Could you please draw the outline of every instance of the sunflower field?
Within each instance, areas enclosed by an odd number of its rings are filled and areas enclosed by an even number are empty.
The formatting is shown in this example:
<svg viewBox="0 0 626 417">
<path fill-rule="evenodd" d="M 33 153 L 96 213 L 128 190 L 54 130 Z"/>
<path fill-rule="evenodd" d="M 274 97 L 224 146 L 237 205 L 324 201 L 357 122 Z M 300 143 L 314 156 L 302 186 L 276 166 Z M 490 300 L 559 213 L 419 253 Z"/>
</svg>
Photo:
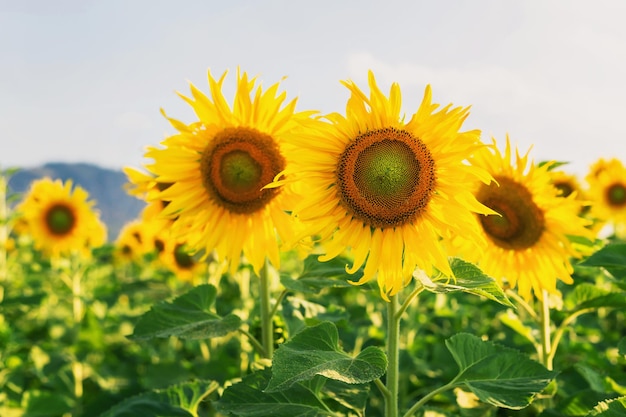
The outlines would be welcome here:
<svg viewBox="0 0 626 417">
<path fill-rule="evenodd" d="M 142 215 L 107 240 L 106 225 L 100 220 L 97 202 L 73 182 L 41 177 L 24 194 L 13 193 L 9 184 L 13 169 L 0 171 L 0 417 L 115 416 L 364 417 L 626 416 L 626 166 L 615 158 L 600 159 L 580 178 L 561 160 L 535 162 L 529 150 L 518 150 L 510 138 L 483 138 L 479 130 L 464 127 L 470 108 L 436 104 L 430 85 L 420 100 L 403 100 L 398 83 L 384 93 L 370 71 L 367 88 L 342 80 L 350 96 L 342 113 L 321 114 L 312 110 L 299 110 L 277 82 L 264 89 L 259 80 L 237 69 L 233 101 L 222 95 L 228 74 L 208 75 L 208 93 L 191 84 L 190 94 L 179 96 L 191 106 L 198 119 L 183 123 L 162 111 L 173 130 L 169 138 L 146 147 L 146 164 L 126 168 L 127 192 L 146 202 Z"/>
</svg>

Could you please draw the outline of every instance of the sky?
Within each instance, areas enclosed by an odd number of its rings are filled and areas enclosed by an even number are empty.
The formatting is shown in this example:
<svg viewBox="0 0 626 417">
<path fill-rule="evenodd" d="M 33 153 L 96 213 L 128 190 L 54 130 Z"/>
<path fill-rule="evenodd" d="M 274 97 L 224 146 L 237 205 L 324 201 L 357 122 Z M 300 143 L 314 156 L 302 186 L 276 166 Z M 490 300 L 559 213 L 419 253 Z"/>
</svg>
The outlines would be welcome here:
<svg viewBox="0 0 626 417">
<path fill-rule="evenodd" d="M 550 160 L 570 162 L 565 169 L 582 176 L 596 159 L 616 157 L 626 161 L 626 3 L 622 0 L 581 1 L 577 0 L 445 0 L 441 1 L 297 0 L 178 0 L 0 0 L 0 168 L 37 166 L 46 162 L 87 162 L 114 169 L 148 163 L 143 157 L 146 146 L 154 146 L 175 132 L 159 111 L 164 108 L 168 115 L 190 124 L 196 116 L 175 92 L 189 93 L 189 82 L 208 92 L 207 71 L 218 76 L 228 69 L 224 92 L 232 100 L 237 68 L 257 76 L 265 87 L 279 81 L 288 98 L 298 98 L 297 110 L 317 110 L 324 114 L 344 111 L 349 91 L 338 82 L 349 78 L 366 90 L 367 70 L 372 70 L 384 92 L 394 81 L 401 85 L 404 112 L 409 116 L 418 109 L 426 84 L 431 84 L 434 102 L 472 108 L 463 130 L 480 129 L 485 143 L 494 138 L 502 145 L 507 134 L 522 153 L 528 151 L 535 162 Z"/>
</svg>

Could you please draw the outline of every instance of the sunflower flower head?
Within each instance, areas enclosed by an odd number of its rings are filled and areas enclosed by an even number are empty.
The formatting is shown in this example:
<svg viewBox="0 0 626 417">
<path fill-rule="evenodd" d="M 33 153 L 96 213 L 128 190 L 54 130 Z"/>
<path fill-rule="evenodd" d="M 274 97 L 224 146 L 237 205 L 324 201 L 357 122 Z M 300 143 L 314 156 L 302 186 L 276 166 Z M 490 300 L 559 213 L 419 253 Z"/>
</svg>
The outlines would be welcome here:
<svg viewBox="0 0 626 417">
<path fill-rule="evenodd" d="M 604 224 L 608 223 L 612 223 L 617 234 L 622 236 L 626 235 L 626 169 L 623 164 L 619 159 L 614 158 L 609 160 L 600 159 L 592 165 L 586 179 L 588 186 L 588 194 L 591 201 L 591 217 Z"/>
<path fill-rule="evenodd" d="M 94 202 L 88 200 L 88 193 L 82 188 L 78 186 L 74 187 L 71 179 L 64 182 L 58 179 L 54 180 L 46 177 L 33 182 L 23 200 L 16 209 L 22 215 L 24 231 L 32 236 L 36 248 L 49 255 L 55 257 L 76 253 L 86 256 L 90 254 L 91 248 L 102 245 L 106 239 L 106 227 L 99 219 L 99 215 L 94 209 Z"/>
<path fill-rule="evenodd" d="M 582 205 L 575 192 L 564 198 L 561 190 L 554 186 L 550 172 L 550 162 L 539 167 L 528 160 L 528 152 L 522 156 L 516 149 L 514 157 L 508 135 L 504 153 L 499 152 L 494 139 L 492 149 L 475 154 L 475 164 L 488 170 L 497 182 L 490 184 L 476 184 L 475 193 L 477 200 L 495 211 L 497 215 L 477 215 L 476 219 L 485 238 L 483 246 L 459 236 L 455 241 L 461 256 L 470 261 L 475 262 L 487 273 L 502 283 L 506 282 L 512 288 L 517 286 L 519 295 L 530 301 L 533 293 L 542 300 L 544 290 L 550 293 L 558 293 L 556 286 L 557 280 L 572 284 L 570 257 L 580 257 L 580 253 L 570 241 L 567 236 L 580 236 L 592 238 L 592 232 L 585 227 L 590 223 L 579 215 Z"/>
<path fill-rule="evenodd" d="M 184 235 L 186 247 L 192 252 L 203 250 L 206 256 L 213 251 L 229 262 L 231 272 L 237 270 L 242 254 L 258 273 L 267 258 L 275 267 L 279 265 L 279 241 L 292 240 L 294 219 L 284 211 L 293 204 L 295 196 L 290 187 L 264 188 L 280 172 L 287 168 L 289 161 L 284 152 L 284 142 L 313 120 L 310 112 L 295 112 L 296 100 L 286 102 L 286 93 L 278 91 L 278 82 L 265 90 L 246 74 L 238 71 L 236 90 L 232 108 L 227 102 L 222 92 L 226 71 L 218 80 L 208 73 L 210 94 L 206 95 L 191 84 L 191 97 L 180 95 L 193 109 L 199 120 L 189 124 L 167 117 L 177 133 L 164 140 L 161 148 L 151 147 L 145 155 L 155 161 L 147 166 L 156 184 L 168 184 L 155 192 L 147 192 L 148 200 L 165 202 L 159 215 L 172 220 L 171 231 L 174 238 Z"/>
<path fill-rule="evenodd" d="M 343 82 L 350 92 L 345 116 L 335 113 L 327 115 L 327 122 L 291 139 L 289 150 L 295 165 L 284 172 L 284 183 L 297 182 L 304 191 L 293 211 L 304 224 L 308 234 L 318 236 L 325 252 L 320 258 L 324 262 L 348 250 L 352 253 L 354 262 L 346 267 L 347 274 L 355 274 L 364 265 L 363 274 L 352 282 L 360 285 L 376 279 L 383 299 L 396 294 L 409 283 L 416 267 L 432 274 L 435 269 L 453 275 L 440 240 L 457 233 L 465 233 L 478 239 L 480 234 L 475 233 L 473 213 L 492 213 L 477 201 L 468 188 L 475 180 L 488 182 L 492 179 L 486 172 L 467 163 L 469 155 L 485 146 L 479 142 L 479 131 L 459 131 L 470 110 L 449 105 L 441 109 L 433 103 L 430 86 L 426 90 L 421 104 L 407 123 L 401 112 L 401 92 L 398 84 L 393 83 L 388 96 L 379 89 L 373 74 L 369 71 L 369 97 L 352 81 Z"/>
</svg>

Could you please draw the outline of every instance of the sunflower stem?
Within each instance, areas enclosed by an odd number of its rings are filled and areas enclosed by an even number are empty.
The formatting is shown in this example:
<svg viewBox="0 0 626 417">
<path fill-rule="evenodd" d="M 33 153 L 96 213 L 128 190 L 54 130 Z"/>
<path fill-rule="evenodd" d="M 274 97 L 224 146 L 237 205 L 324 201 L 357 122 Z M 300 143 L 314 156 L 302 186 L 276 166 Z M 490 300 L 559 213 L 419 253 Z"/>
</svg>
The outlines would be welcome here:
<svg viewBox="0 0 626 417">
<path fill-rule="evenodd" d="M 548 293 L 545 289 L 542 290 L 541 311 L 540 320 L 541 318 L 541 344 L 542 342 L 541 351 L 541 360 L 544 366 L 549 370 L 553 370 L 552 356 L 551 351 L 552 351 L 551 342 L 551 331 L 550 312 L 549 297 Z"/>
<path fill-rule="evenodd" d="M 385 417 L 398 417 L 399 383 L 399 350 L 400 328 L 399 302 L 396 295 L 392 295 L 387 304 L 387 348 L 388 364 L 386 380 L 386 388 L 389 394 L 385 399 L 386 403 L 385 406 L 386 410 Z"/>
<path fill-rule="evenodd" d="M 270 295 L 270 283 L 269 262 L 266 257 L 265 263 L 260 271 L 260 307 L 262 338 L 263 352 L 265 358 L 272 359 L 274 347 L 273 332 L 273 319 Z"/>
<path fill-rule="evenodd" d="M 82 277 L 82 269 L 76 260 L 76 256 L 72 256 L 72 276 L 71 280 L 72 300 L 72 307 L 75 343 L 78 343 L 80 332 L 83 313 L 82 287 L 81 283 Z M 76 402 L 75 409 L 75 415 L 81 414 L 83 391 L 84 367 L 78 357 L 74 357 L 71 368 L 74 381 L 74 394 Z"/>
</svg>

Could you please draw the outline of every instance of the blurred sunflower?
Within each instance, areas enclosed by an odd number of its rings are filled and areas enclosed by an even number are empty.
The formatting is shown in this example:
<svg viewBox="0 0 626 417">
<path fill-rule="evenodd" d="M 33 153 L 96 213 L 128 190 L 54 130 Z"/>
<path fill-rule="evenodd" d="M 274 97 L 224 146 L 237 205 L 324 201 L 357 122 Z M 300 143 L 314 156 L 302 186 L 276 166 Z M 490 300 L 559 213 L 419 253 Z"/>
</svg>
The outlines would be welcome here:
<svg viewBox="0 0 626 417">
<path fill-rule="evenodd" d="M 575 192 L 579 198 L 583 196 L 583 191 L 581 186 L 576 175 L 568 173 L 562 170 L 550 170 L 549 173 L 552 184 L 556 187 L 559 193 L 558 194 L 563 197 L 567 197 Z"/>
<path fill-rule="evenodd" d="M 626 230 L 626 169 L 620 160 L 614 158 L 609 160 L 600 159 L 592 165 L 586 179 L 589 187 L 588 194 L 591 201 L 591 217 L 605 223 L 612 223 L 616 233 L 623 236 Z"/>
<path fill-rule="evenodd" d="M 532 293 L 542 300 L 543 290 L 557 294 L 556 283 L 558 278 L 568 284 L 572 284 L 570 258 L 580 256 L 575 246 L 571 244 L 567 236 L 582 236 L 591 238 L 591 231 L 585 227 L 589 222 L 579 216 L 581 204 L 574 193 L 564 198 L 551 181 L 549 163 L 539 167 L 528 161 L 528 152 L 523 157 L 516 151 L 514 163 L 508 135 L 504 155 L 497 148 L 494 139 L 492 152 L 486 151 L 475 154 L 474 163 L 488 170 L 498 183 L 475 185 L 475 195 L 478 200 L 500 215 L 477 216 L 480 229 L 485 238 L 483 245 L 459 235 L 455 241 L 460 249 L 459 254 L 469 261 L 475 262 L 487 273 L 501 282 L 506 281 L 511 288 L 517 286 L 519 294 L 527 300 L 532 299 Z"/>
<path fill-rule="evenodd" d="M 152 242 L 152 238 L 153 233 L 149 226 L 144 222 L 138 220 L 134 220 L 124 225 L 120 231 L 115 242 L 115 251 L 116 259 L 129 262 L 140 261 L 145 254 L 153 250 Z"/>
<path fill-rule="evenodd" d="M 72 181 L 68 180 L 64 183 L 60 180 L 53 180 L 49 178 L 43 178 L 33 182 L 23 200 L 16 209 L 20 212 L 24 221 L 24 231 L 32 236 L 36 248 L 52 256 L 64 255 L 74 252 L 89 255 L 92 247 L 100 246 L 106 241 L 106 229 L 94 208 L 94 202 L 88 200 L 88 193 L 82 188 L 77 186 L 72 190 Z"/>
<path fill-rule="evenodd" d="M 196 285 L 200 279 L 207 279 L 208 263 L 199 261 L 187 247 L 184 243 L 177 242 L 173 240 L 167 240 L 163 251 L 159 253 L 159 258 L 163 265 L 173 273 L 178 279 Z"/>
<path fill-rule="evenodd" d="M 473 212 L 488 213 L 493 212 L 477 202 L 469 190 L 475 180 L 489 182 L 491 178 L 486 171 L 471 166 L 466 160 L 472 153 L 485 146 L 479 141 L 479 131 L 458 132 L 469 113 L 469 108 L 453 108 L 449 105 L 438 111 L 432 100 L 430 86 L 426 87 L 424 98 L 419 108 L 406 124 L 401 113 L 401 95 L 399 85 L 393 82 L 388 98 L 382 93 L 371 70 L 369 76 L 369 98 L 351 81 L 342 82 L 351 92 L 346 109 L 346 116 L 334 113 L 327 116 L 329 122 L 292 138 L 289 150 L 295 163 L 275 185 L 299 182 L 304 192 L 293 211 L 307 228 L 307 235 L 319 235 L 325 251 L 321 261 L 330 260 L 350 248 L 354 258 L 353 265 L 345 268 L 349 274 L 354 274 L 364 265 L 364 275 L 354 284 L 363 284 L 376 278 L 384 300 L 396 294 L 409 283 L 416 267 L 433 274 L 433 267 L 451 276 L 448 258 L 439 240 L 454 233 L 461 233 L 480 238 L 475 232 Z"/>
<path fill-rule="evenodd" d="M 194 252 L 204 249 L 206 257 L 215 249 L 218 255 L 228 260 L 231 272 L 236 271 L 242 253 L 258 274 L 267 257 L 274 266 L 280 266 L 278 237 L 288 241 L 291 237 L 294 219 L 284 211 L 296 201 L 290 186 L 277 189 L 264 189 L 288 164 L 283 148 L 284 141 L 297 133 L 302 124 L 315 122 L 310 117 L 312 112 L 295 112 L 296 99 L 285 104 L 286 93 L 278 93 L 279 84 L 274 84 L 266 90 L 255 86 L 256 80 L 238 72 L 235 99 L 231 110 L 223 95 L 222 88 L 226 72 L 217 81 L 209 72 L 208 77 L 211 96 L 207 96 L 191 84 L 191 97 L 181 96 L 193 109 L 200 120 L 188 125 L 173 119 L 167 118 L 178 133 L 162 141 L 163 148 L 150 148 L 145 156 L 155 161 L 146 167 L 154 176 L 154 182 L 170 185 L 147 198 L 151 201 L 159 200 L 167 202 L 160 215 L 175 219 L 171 228 L 174 237 L 184 234 L 187 247 Z"/>
</svg>

